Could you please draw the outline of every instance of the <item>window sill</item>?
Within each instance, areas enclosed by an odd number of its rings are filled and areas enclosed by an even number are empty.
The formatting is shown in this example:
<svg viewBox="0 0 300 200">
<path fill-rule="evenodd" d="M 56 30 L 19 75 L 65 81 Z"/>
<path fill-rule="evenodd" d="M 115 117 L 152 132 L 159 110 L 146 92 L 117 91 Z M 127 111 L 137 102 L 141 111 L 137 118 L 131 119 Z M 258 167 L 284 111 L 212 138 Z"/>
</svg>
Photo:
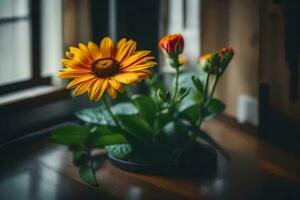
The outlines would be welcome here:
<svg viewBox="0 0 300 200">
<path fill-rule="evenodd" d="M 23 108 L 27 108 L 25 109 L 36 107 L 40 105 L 46 104 L 54 101 L 64 99 L 69 97 L 69 94 L 64 88 L 55 86 L 38 86 L 34 87 L 23 90 L 0 96 L 0 110 L 1 112 L 5 110 L 9 111 L 11 108 L 18 109 Z"/>
<path fill-rule="evenodd" d="M 61 90 L 62 89 L 61 87 L 49 86 L 36 86 L 38 87 L 34 87 L 11 93 L 10 94 L 0 95 L 0 106 L 1 106 L 9 104 L 14 103 L 25 100 L 29 98 L 33 98 L 36 97 L 57 91 Z"/>
</svg>

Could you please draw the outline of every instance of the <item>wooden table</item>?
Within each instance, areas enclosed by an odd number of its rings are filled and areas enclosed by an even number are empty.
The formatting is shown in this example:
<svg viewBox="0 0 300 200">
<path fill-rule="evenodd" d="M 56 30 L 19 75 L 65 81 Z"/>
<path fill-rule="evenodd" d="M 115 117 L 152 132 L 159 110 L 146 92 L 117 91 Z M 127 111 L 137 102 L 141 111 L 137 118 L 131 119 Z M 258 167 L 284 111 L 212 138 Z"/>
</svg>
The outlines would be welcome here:
<svg viewBox="0 0 300 200">
<path fill-rule="evenodd" d="M 97 172 L 97 178 L 100 186 L 96 188 L 87 186 L 80 180 L 77 168 L 72 165 L 71 154 L 66 147 L 49 143 L 46 134 L 28 138 L 1 148 L 0 153 L 0 200 L 35 200 L 70 199 L 74 200 L 97 199 L 165 199 L 169 200 L 182 199 L 228 199 L 232 200 L 239 199 L 300 199 L 300 160 L 281 149 L 259 139 L 254 135 L 240 129 L 221 120 L 214 120 L 204 125 L 205 129 L 209 131 L 212 137 L 227 150 L 231 157 L 230 161 L 226 161 L 223 157 L 219 156 L 217 174 L 215 178 L 205 179 L 193 177 L 167 177 L 137 174 L 123 171 L 113 166 L 103 157 L 100 168 Z"/>
</svg>

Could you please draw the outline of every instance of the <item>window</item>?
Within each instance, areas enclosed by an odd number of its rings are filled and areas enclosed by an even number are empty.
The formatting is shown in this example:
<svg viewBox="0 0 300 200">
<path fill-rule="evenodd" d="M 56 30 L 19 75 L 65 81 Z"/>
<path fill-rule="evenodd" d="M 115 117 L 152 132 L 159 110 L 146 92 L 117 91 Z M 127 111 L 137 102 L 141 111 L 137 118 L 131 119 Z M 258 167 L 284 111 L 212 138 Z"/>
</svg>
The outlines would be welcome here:
<svg viewBox="0 0 300 200">
<path fill-rule="evenodd" d="M 194 65 L 197 63 L 200 52 L 200 12 L 201 0 L 173 0 L 169 2 L 168 8 L 169 12 L 167 26 L 167 34 L 178 33 L 182 33 L 184 37 L 185 41 L 185 46 L 183 54 L 186 59 L 188 63 L 186 64 Z M 166 69 L 168 71 L 172 69 Z"/>
<path fill-rule="evenodd" d="M 62 56 L 62 0 L 0 0 L 0 60 L 0 95 L 24 89 L 42 85 L 51 85 L 53 82 L 53 75 L 60 63 L 60 59 Z"/>
</svg>

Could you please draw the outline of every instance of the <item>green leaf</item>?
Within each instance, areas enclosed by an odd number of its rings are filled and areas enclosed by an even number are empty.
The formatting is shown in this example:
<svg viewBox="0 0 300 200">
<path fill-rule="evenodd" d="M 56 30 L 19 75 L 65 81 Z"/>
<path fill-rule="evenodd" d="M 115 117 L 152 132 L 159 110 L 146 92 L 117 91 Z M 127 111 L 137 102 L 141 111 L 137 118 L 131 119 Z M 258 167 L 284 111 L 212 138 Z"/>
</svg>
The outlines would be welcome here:
<svg viewBox="0 0 300 200">
<path fill-rule="evenodd" d="M 156 121 L 156 129 L 159 130 L 169 122 L 172 120 L 173 120 L 173 116 L 166 110 L 164 110 L 162 111 L 158 113 L 157 112 Z"/>
<path fill-rule="evenodd" d="M 85 144 L 89 147 L 93 148 L 94 147 L 98 148 L 102 148 L 106 145 L 113 144 L 121 144 L 128 143 L 126 139 L 121 135 L 123 131 L 119 127 L 108 125 L 100 125 L 95 128 L 97 129 L 90 133 L 85 142 Z"/>
<path fill-rule="evenodd" d="M 107 125 L 115 125 L 114 121 L 113 120 L 108 112 L 104 107 L 100 106 L 100 107 L 93 108 L 89 108 L 76 112 L 75 115 L 80 119 L 85 122 L 94 124 Z"/>
<path fill-rule="evenodd" d="M 122 144 L 120 145 L 109 145 L 105 147 L 106 150 L 108 154 L 109 154 L 114 157 L 119 159 L 123 159 L 127 157 L 132 151 L 131 146 L 128 144 Z"/>
<path fill-rule="evenodd" d="M 119 127 L 115 126 L 107 125 L 97 125 L 96 127 L 95 125 L 94 131 L 91 133 L 101 136 L 111 134 L 116 134 L 121 132 L 122 131 Z"/>
<path fill-rule="evenodd" d="M 226 106 L 219 100 L 215 99 L 211 99 L 205 108 L 204 115 L 206 120 L 209 119 L 213 118 L 214 117 L 224 111 L 224 110 Z"/>
<path fill-rule="evenodd" d="M 81 167 L 80 165 L 79 172 L 80 176 L 84 182 L 92 186 L 98 186 L 98 185 L 94 172 L 94 170 L 90 167 L 86 165 L 82 165 Z"/>
<path fill-rule="evenodd" d="M 85 150 L 77 150 L 73 152 L 73 161 L 74 165 L 78 166 L 80 165 L 87 160 L 88 154 L 89 153 Z"/>
<path fill-rule="evenodd" d="M 112 112 L 116 115 L 134 115 L 138 113 L 138 111 L 134 105 L 132 103 L 128 102 L 121 102 L 123 103 L 114 104 L 116 105 L 112 106 Z"/>
<path fill-rule="evenodd" d="M 190 142 L 189 130 L 187 126 L 180 122 L 175 122 L 174 121 L 167 123 L 163 128 L 163 135 L 164 135 L 166 139 L 165 143 L 169 143 L 174 147 L 179 148 L 183 148 L 187 146 Z"/>
<path fill-rule="evenodd" d="M 117 117 L 126 131 L 130 133 L 133 136 L 141 141 L 146 141 L 150 139 L 152 135 L 153 135 L 151 130 L 148 125 L 140 116 L 136 115 L 117 115 Z"/>
<path fill-rule="evenodd" d="M 179 113 L 179 117 L 181 117 L 188 120 L 189 121 L 195 125 L 196 123 L 197 125 L 197 120 L 199 119 L 200 115 L 200 104 L 195 104 L 193 105 L 192 105 L 186 108 Z"/>
<path fill-rule="evenodd" d="M 153 127 L 155 120 L 156 110 L 156 106 L 152 99 L 148 96 L 144 95 L 134 95 L 132 98 L 139 111 L 139 113 L 146 121 L 151 127 Z"/>
<path fill-rule="evenodd" d="M 50 138 L 53 142 L 66 145 L 70 145 L 83 144 L 89 133 L 90 129 L 87 127 L 76 125 L 69 125 L 62 127 L 58 128 L 51 133 Z"/>
<path fill-rule="evenodd" d="M 88 142 L 87 142 L 89 147 L 100 148 L 102 148 L 106 146 L 106 145 L 121 144 L 127 144 L 128 142 L 124 137 L 123 135 L 119 134 L 113 134 L 111 135 L 105 135 L 98 137 L 91 135 L 92 136 L 88 138 Z"/>
<path fill-rule="evenodd" d="M 203 82 L 201 78 L 198 76 L 197 72 L 193 72 L 189 73 L 184 73 L 180 75 L 179 79 L 179 83 L 180 87 L 182 87 L 189 88 L 190 90 L 189 94 L 183 99 L 179 105 L 179 110 L 181 111 L 192 105 L 200 103 L 202 99 L 202 95 L 199 91 L 194 85 L 194 83 L 192 78 L 193 76 L 196 81 L 196 79 Z"/>
<path fill-rule="evenodd" d="M 202 82 L 198 77 L 194 76 L 191 77 L 195 87 L 196 87 L 199 92 L 199 93 L 203 94 L 204 90 L 204 87 Z"/>
</svg>

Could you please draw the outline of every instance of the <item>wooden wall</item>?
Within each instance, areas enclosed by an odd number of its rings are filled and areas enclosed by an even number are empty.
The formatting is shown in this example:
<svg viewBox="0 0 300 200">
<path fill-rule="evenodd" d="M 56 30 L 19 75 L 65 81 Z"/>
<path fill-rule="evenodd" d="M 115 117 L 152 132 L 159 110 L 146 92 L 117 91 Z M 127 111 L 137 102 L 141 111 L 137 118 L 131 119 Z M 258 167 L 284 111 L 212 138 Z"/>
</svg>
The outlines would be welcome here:
<svg viewBox="0 0 300 200">
<path fill-rule="evenodd" d="M 202 54 L 215 51 L 223 47 L 230 46 L 234 47 L 236 54 L 233 60 L 225 74 L 221 80 L 217 89 L 217 96 L 224 101 L 227 106 L 225 113 L 235 117 L 237 116 L 237 105 L 239 96 L 243 94 L 256 98 L 258 97 L 258 79 L 259 57 L 259 0 L 202 0 L 202 23 L 201 28 Z"/>
<path fill-rule="evenodd" d="M 261 61 L 260 63 L 261 67 L 259 72 L 260 82 L 265 83 L 269 85 L 269 95 L 270 105 L 281 113 L 289 118 L 299 122 L 300 120 L 300 100 L 292 101 L 290 99 L 290 71 L 287 65 L 285 58 L 285 36 L 284 7 L 281 5 L 274 5 L 271 0 L 265 0 L 261 2 L 261 25 L 262 29 L 261 34 L 262 39 L 261 42 Z M 297 93 L 300 94 L 300 89 Z"/>
</svg>

